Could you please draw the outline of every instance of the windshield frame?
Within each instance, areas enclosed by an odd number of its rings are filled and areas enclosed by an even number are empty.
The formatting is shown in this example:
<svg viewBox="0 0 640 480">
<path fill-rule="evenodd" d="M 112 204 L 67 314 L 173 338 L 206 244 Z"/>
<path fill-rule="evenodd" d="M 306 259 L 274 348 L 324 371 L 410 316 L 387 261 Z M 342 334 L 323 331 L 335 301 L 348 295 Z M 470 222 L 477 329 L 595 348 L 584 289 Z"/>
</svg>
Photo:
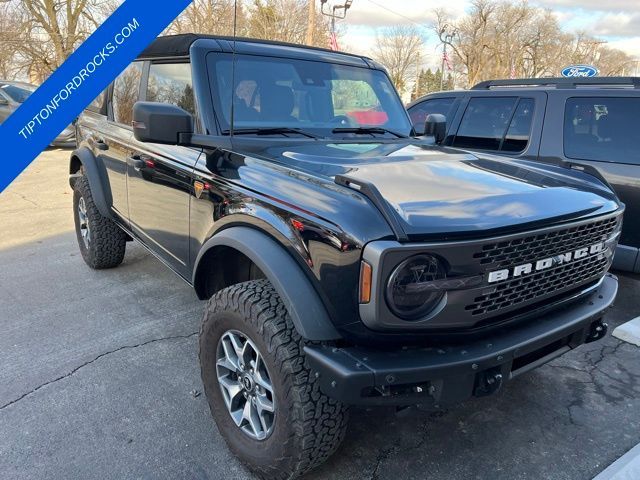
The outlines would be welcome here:
<svg viewBox="0 0 640 480">
<path fill-rule="evenodd" d="M 261 129 L 269 130 L 280 127 L 293 130 L 297 129 L 302 131 L 300 138 L 308 134 L 307 140 L 330 140 L 334 141 L 346 139 L 359 140 L 371 140 L 373 136 L 378 140 L 398 140 L 398 135 L 394 133 L 375 132 L 371 133 L 354 133 L 332 132 L 337 127 L 357 127 L 392 130 L 408 137 L 412 134 L 412 124 L 403 103 L 388 74 L 384 69 L 367 66 L 360 66 L 349 64 L 322 60 L 283 56 L 259 55 L 247 53 L 224 53 L 216 51 L 211 51 L 206 54 L 204 63 L 207 69 L 210 101 L 213 108 L 217 131 L 224 136 L 231 135 L 230 120 L 223 113 L 225 109 L 230 109 L 231 99 L 224 99 L 217 87 L 218 80 L 217 67 L 223 62 L 237 61 L 239 58 L 254 59 L 295 64 L 297 62 L 324 64 L 340 69 L 350 69 L 371 72 L 370 82 L 366 82 L 371 88 L 383 110 L 394 123 L 374 124 L 359 123 L 323 125 L 319 122 L 307 125 L 302 122 L 283 122 L 277 125 L 268 121 L 263 124 L 234 124 L 234 130 Z M 272 134 L 298 138 L 294 132 L 287 134 Z M 234 93 L 240 84 L 238 79 L 234 78 Z M 382 82 L 377 89 L 371 84 L 375 81 Z"/>
</svg>

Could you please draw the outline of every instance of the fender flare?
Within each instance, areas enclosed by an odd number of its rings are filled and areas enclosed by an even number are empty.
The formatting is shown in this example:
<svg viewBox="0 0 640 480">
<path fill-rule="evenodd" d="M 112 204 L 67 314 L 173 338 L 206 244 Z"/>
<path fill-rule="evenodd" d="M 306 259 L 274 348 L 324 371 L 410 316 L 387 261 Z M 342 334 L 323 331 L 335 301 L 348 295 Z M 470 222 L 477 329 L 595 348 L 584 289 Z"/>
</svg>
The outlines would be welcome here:
<svg viewBox="0 0 640 480">
<path fill-rule="evenodd" d="M 84 174 L 88 179 L 93 199 L 95 204 L 102 216 L 109 218 L 114 218 L 111 211 L 112 201 L 111 191 L 109 186 L 107 173 L 103 163 L 97 160 L 91 151 L 85 147 L 72 151 L 71 159 L 76 158 L 79 160 L 84 168 Z M 74 179 L 78 176 L 71 173 L 70 180 L 70 184 L 73 188 Z"/>
<path fill-rule="evenodd" d="M 194 266 L 193 283 L 195 285 L 199 264 L 206 252 L 215 247 L 224 246 L 232 248 L 240 252 L 253 261 L 275 288 L 283 302 L 291 318 L 298 333 L 304 338 L 311 341 L 321 341 L 336 340 L 342 338 L 333 325 L 325 307 L 315 289 L 300 267 L 284 247 L 270 237 L 263 233 L 250 227 L 236 226 L 221 231 L 207 241 L 203 246 L 198 255 Z"/>
</svg>

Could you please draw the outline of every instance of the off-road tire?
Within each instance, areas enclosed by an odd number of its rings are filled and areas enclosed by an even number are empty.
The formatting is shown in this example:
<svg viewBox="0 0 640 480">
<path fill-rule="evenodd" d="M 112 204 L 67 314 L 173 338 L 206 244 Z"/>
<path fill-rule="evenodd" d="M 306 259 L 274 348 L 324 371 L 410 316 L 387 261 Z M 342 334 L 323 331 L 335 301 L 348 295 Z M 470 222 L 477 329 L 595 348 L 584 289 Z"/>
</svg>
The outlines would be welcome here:
<svg viewBox="0 0 640 480">
<path fill-rule="evenodd" d="M 100 213 L 94 202 L 88 180 L 85 176 L 81 176 L 75 181 L 73 199 L 74 219 L 77 238 L 82 257 L 86 264 L 93 269 L 106 269 L 115 267 L 121 264 L 125 254 L 127 237 L 125 232 L 114 222 Z M 86 246 L 81 233 L 81 222 L 78 207 L 83 198 L 90 231 L 90 237 L 89 247 Z"/>
<path fill-rule="evenodd" d="M 200 333 L 199 352 L 202 378 L 211 411 L 219 430 L 230 449 L 246 466 L 261 478 L 277 480 L 294 479 L 324 462 L 332 455 L 344 439 L 349 413 L 345 406 L 321 393 L 315 376 L 310 372 L 303 349 L 305 342 L 297 332 L 278 294 L 267 280 L 262 279 L 234 285 L 218 292 L 208 301 Z M 216 376 L 216 352 L 219 339 L 230 330 L 239 331 L 257 346 L 267 366 L 275 392 L 276 410 L 273 430 L 269 437 L 260 441 L 249 437 L 236 425 L 228 411 Z"/>
</svg>

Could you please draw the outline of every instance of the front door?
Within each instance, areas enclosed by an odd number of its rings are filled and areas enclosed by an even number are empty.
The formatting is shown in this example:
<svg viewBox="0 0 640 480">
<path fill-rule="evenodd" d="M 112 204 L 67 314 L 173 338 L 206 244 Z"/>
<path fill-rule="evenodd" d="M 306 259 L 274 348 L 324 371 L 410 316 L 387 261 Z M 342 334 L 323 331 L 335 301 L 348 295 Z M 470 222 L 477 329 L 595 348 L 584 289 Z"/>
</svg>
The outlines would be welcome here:
<svg viewBox="0 0 640 480">
<path fill-rule="evenodd" d="M 189 218 L 190 198 L 192 190 L 193 169 L 201 152 L 191 148 L 136 143 L 136 151 L 127 159 L 130 225 L 134 233 L 138 236 L 159 256 L 185 278 L 189 279 Z"/>
<path fill-rule="evenodd" d="M 191 195 L 193 191 L 193 171 L 202 150 L 183 147 L 141 143 L 134 140 L 134 150 L 127 160 L 129 211 L 130 224 L 134 234 L 138 235 L 155 253 L 184 277 L 190 280 L 189 243 L 190 231 L 189 218 Z M 143 100 L 177 105 L 195 115 L 195 105 L 192 85 L 190 63 L 152 63 L 149 67 L 148 84 L 143 86 L 142 95 Z"/>
</svg>

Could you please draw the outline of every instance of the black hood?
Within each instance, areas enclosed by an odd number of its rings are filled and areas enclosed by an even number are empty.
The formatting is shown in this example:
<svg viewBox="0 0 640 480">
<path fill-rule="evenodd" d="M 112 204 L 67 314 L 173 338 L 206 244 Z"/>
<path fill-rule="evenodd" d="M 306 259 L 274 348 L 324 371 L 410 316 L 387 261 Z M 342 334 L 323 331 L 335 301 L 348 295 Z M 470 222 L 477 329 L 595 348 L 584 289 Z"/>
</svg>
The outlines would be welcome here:
<svg viewBox="0 0 640 480">
<path fill-rule="evenodd" d="M 474 231 L 485 232 L 556 223 L 605 214 L 619 209 L 620 205 L 613 193 L 596 178 L 583 173 L 564 168 L 494 156 L 478 156 L 456 150 L 406 143 L 338 143 L 307 142 L 293 146 L 275 146 L 259 148 L 254 144 L 251 153 L 317 175 L 330 178 L 340 175 L 373 184 L 396 213 L 404 230 L 409 237 L 416 238 L 445 233 L 456 234 Z"/>
</svg>

